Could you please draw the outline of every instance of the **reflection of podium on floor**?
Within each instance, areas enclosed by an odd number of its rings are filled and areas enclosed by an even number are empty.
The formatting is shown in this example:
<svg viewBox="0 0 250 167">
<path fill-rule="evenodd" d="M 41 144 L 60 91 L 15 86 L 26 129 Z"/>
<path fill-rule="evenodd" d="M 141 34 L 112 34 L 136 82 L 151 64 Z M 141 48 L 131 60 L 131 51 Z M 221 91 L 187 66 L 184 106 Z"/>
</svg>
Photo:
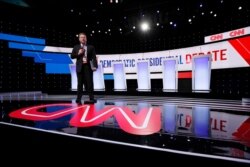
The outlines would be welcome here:
<svg viewBox="0 0 250 167">
<path fill-rule="evenodd" d="M 127 91 L 127 86 L 125 72 L 124 65 L 121 61 L 121 63 L 115 63 L 113 64 L 113 68 L 114 84 L 114 91 Z"/>
<path fill-rule="evenodd" d="M 193 92 L 200 92 L 209 93 L 210 91 L 211 70 L 211 55 L 200 55 L 192 58 L 192 88 Z"/>
<path fill-rule="evenodd" d="M 151 91 L 151 82 L 150 78 L 149 63 L 148 61 L 140 61 L 142 62 L 137 62 L 137 80 L 138 86 L 137 90 L 140 91 Z"/>
</svg>

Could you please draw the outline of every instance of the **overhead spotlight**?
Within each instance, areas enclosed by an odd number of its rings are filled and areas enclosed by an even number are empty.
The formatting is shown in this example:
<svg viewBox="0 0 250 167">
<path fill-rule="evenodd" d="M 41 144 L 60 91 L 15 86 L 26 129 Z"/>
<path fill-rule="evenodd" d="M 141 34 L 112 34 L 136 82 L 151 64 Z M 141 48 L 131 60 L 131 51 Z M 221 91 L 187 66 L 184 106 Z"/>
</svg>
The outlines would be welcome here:
<svg viewBox="0 0 250 167">
<path fill-rule="evenodd" d="M 116 3 L 118 3 L 118 0 L 115 0 Z"/>
<path fill-rule="evenodd" d="M 214 11 L 210 11 L 210 14 L 214 13 L 212 12 Z"/>
<path fill-rule="evenodd" d="M 195 18 L 195 16 L 192 17 Z"/>
<path fill-rule="evenodd" d="M 201 3 L 200 5 L 201 9 L 203 6 Z"/>
<path fill-rule="evenodd" d="M 134 27 L 133 25 L 133 29 L 136 29 L 135 25 Z"/>
<path fill-rule="evenodd" d="M 105 34 L 107 34 L 107 31 L 105 31 Z"/>
<path fill-rule="evenodd" d="M 158 11 L 157 9 L 157 13 L 160 13 L 159 9 Z"/>
<path fill-rule="evenodd" d="M 93 29 L 92 33 L 94 34 L 95 32 Z"/>
<path fill-rule="evenodd" d="M 72 9 L 69 11 L 74 12 L 74 10 Z"/>
<path fill-rule="evenodd" d="M 110 22 L 112 22 L 112 19 L 110 19 Z"/>
<path fill-rule="evenodd" d="M 85 26 L 88 27 L 88 25 Z"/>
<path fill-rule="evenodd" d="M 171 21 L 170 24 L 171 25 L 174 23 Z"/>
<path fill-rule="evenodd" d="M 104 2 L 100 2 L 100 5 L 104 4 L 102 3 Z"/>
<path fill-rule="evenodd" d="M 242 6 L 240 6 L 239 5 L 238 10 L 242 10 Z"/>
<path fill-rule="evenodd" d="M 202 12 L 201 14 L 204 15 L 206 13 Z"/>
<path fill-rule="evenodd" d="M 93 36 L 91 33 L 90 36 Z"/>
<path fill-rule="evenodd" d="M 221 0 L 221 4 L 222 3 L 225 1 Z"/>
<path fill-rule="evenodd" d="M 214 17 L 217 17 L 217 14 L 214 14 Z"/>
<path fill-rule="evenodd" d="M 120 31 L 122 31 L 121 27 L 119 30 Z"/>
<path fill-rule="evenodd" d="M 112 30 L 108 29 L 109 32 Z"/>
<path fill-rule="evenodd" d="M 174 26 L 175 27 L 178 25 L 175 23 Z"/>
<path fill-rule="evenodd" d="M 180 11 L 180 8 L 178 6 L 177 11 Z"/>
<path fill-rule="evenodd" d="M 126 15 L 125 17 L 124 15 L 124 19 L 127 19 Z"/>
<path fill-rule="evenodd" d="M 157 23 L 156 25 L 159 26 L 161 24 Z"/>
<path fill-rule="evenodd" d="M 80 35 L 76 34 L 76 38 L 77 37 Z"/>
<path fill-rule="evenodd" d="M 142 31 L 144 31 L 144 32 L 149 30 L 150 29 L 149 25 L 150 24 L 146 22 L 142 22 L 140 26 Z"/>
<path fill-rule="evenodd" d="M 101 30 L 97 31 L 100 33 L 101 33 Z"/>
<path fill-rule="evenodd" d="M 192 22 L 192 19 L 189 19 L 188 22 Z"/>
</svg>

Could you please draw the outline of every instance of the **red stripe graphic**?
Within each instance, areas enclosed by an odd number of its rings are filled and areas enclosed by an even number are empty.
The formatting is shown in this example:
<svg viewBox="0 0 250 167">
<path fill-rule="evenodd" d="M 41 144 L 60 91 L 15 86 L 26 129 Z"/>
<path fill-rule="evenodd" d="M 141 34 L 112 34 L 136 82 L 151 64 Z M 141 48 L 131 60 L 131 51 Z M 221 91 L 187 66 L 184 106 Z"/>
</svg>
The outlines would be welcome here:
<svg viewBox="0 0 250 167">
<path fill-rule="evenodd" d="M 245 37 L 237 39 L 229 40 L 229 42 L 236 50 L 249 65 L 250 65 L 250 36 L 246 36 L 248 37 Z"/>
<path fill-rule="evenodd" d="M 192 77 L 192 72 L 179 72 L 178 74 L 178 78 L 181 79 L 193 78 Z"/>
</svg>

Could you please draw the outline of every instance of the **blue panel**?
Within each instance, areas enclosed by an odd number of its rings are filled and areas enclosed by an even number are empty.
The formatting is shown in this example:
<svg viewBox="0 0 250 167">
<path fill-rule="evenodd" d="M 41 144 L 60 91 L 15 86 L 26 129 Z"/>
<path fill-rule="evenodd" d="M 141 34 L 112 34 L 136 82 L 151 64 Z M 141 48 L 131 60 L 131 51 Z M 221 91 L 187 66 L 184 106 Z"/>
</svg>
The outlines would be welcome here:
<svg viewBox="0 0 250 167">
<path fill-rule="evenodd" d="M 12 35 L 8 34 L 0 33 L 0 40 L 16 41 L 17 42 L 31 43 L 36 44 L 45 45 L 45 39 L 35 38 L 28 37 L 22 36 Z"/>
<path fill-rule="evenodd" d="M 47 63 L 64 64 L 73 64 L 72 60 L 71 59 L 68 54 L 55 53 L 39 52 L 26 51 L 22 51 L 22 55 L 28 57 L 33 57 L 35 58 L 35 62 L 42 63 Z"/>
<path fill-rule="evenodd" d="M 39 45 L 27 44 L 12 42 L 7 43 L 10 45 L 7 47 L 15 49 L 28 50 L 43 51 L 45 47 L 46 46 Z"/>
<path fill-rule="evenodd" d="M 46 66 L 46 73 L 55 74 L 70 74 L 69 64 L 57 64 L 47 63 Z"/>
<path fill-rule="evenodd" d="M 114 78 L 113 74 L 105 74 L 104 76 L 104 80 L 114 80 Z"/>
</svg>

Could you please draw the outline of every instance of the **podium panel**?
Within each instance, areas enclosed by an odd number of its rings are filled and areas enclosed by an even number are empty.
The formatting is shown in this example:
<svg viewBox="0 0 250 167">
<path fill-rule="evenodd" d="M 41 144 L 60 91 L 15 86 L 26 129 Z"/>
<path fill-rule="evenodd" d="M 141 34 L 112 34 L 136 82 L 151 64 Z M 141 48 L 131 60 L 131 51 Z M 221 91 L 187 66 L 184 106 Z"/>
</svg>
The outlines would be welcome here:
<svg viewBox="0 0 250 167">
<path fill-rule="evenodd" d="M 70 64 L 71 79 L 71 90 L 77 90 L 77 80 L 76 69 L 76 65 L 74 64 Z"/>
<path fill-rule="evenodd" d="M 100 64 L 98 64 L 98 68 L 97 69 L 93 74 L 94 86 L 94 90 L 97 91 L 104 91 L 105 89 L 104 77 L 102 65 Z"/>
<path fill-rule="evenodd" d="M 163 61 L 163 91 L 166 92 L 177 92 L 178 86 L 178 63 L 177 59 L 170 59 Z"/>
<path fill-rule="evenodd" d="M 125 73 L 124 64 L 122 63 L 115 63 L 113 64 L 113 68 L 114 84 L 114 91 L 125 91 L 127 90 L 127 86 Z"/>
<path fill-rule="evenodd" d="M 149 63 L 148 61 L 143 61 L 145 62 L 137 62 L 137 82 L 138 86 L 137 90 L 140 91 L 151 91 L 151 82 L 150 78 Z"/>
<path fill-rule="evenodd" d="M 204 55 L 200 56 L 196 56 L 192 58 L 192 88 L 193 92 L 203 92 L 205 93 L 210 91 L 211 70 L 211 55 Z"/>
</svg>

